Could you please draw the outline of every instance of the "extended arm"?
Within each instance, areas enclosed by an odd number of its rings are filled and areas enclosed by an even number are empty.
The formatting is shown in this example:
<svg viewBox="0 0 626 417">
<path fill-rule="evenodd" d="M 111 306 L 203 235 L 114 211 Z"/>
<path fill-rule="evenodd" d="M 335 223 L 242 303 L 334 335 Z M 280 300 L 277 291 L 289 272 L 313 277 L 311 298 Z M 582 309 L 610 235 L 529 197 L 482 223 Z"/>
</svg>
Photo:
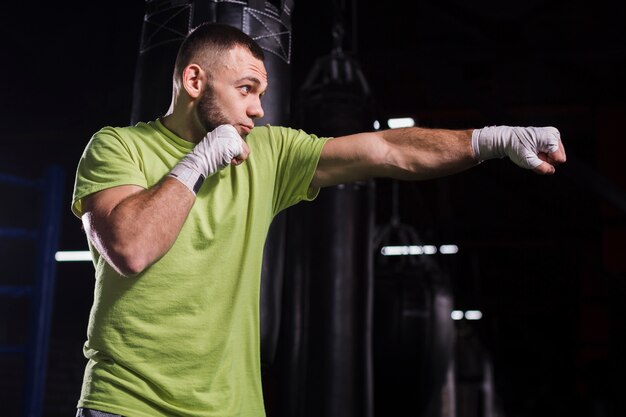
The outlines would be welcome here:
<svg viewBox="0 0 626 417">
<path fill-rule="evenodd" d="M 549 174 L 554 172 L 554 165 L 565 161 L 565 153 L 557 130 L 553 128 L 512 128 L 503 126 L 472 130 L 456 130 L 416 128 L 397 129 L 346 136 L 329 140 L 325 145 L 311 186 L 322 187 L 374 177 L 387 177 L 409 180 L 419 180 L 440 177 L 468 169 L 487 159 L 509 157 L 517 164 L 541 174 Z"/>
<path fill-rule="evenodd" d="M 195 194 L 206 177 L 213 174 L 230 163 L 238 164 L 247 158 L 249 152 L 247 146 L 233 127 L 224 124 L 208 134 L 186 157 L 182 159 L 162 181 L 148 189 L 133 185 L 128 185 L 113 187 L 85 197 L 82 203 L 83 210 L 82 221 L 88 237 L 98 251 L 116 271 L 125 276 L 134 275 L 140 273 L 166 253 L 175 242 L 195 201 Z"/>
</svg>

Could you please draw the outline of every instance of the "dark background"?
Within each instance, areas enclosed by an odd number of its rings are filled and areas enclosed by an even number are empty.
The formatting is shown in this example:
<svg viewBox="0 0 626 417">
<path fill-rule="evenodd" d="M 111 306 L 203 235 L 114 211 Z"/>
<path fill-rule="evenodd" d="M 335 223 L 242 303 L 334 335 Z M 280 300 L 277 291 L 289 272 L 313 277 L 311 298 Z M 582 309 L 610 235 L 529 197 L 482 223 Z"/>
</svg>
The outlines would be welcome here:
<svg viewBox="0 0 626 417">
<path fill-rule="evenodd" d="M 410 115 L 426 127 L 466 128 L 497 124 L 552 126 L 560 128 L 570 162 L 551 177 L 540 177 L 504 161 L 491 161 L 463 174 L 433 181 L 401 184 L 401 219 L 415 227 L 425 243 L 456 243 L 460 254 L 436 259 L 452 276 L 456 309 L 479 309 L 485 314 L 481 322 L 458 322 L 460 333 L 471 335 L 493 359 L 498 400 L 508 416 L 624 416 L 620 400 L 623 387 L 624 317 L 626 297 L 626 215 L 614 202 L 624 198 L 626 183 L 623 155 L 626 148 L 622 122 L 626 117 L 626 15 L 622 7 L 608 2 L 518 0 L 514 2 L 445 0 L 406 3 L 362 1 L 358 4 L 356 24 L 348 18 L 347 48 L 361 64 L 376 99 L 379 120 Z M 134 74 L 144 11 L 144 2 L 30 2 L 4 7 L 0 29 L 3 59 L 1 64 L 0 161 L 1 171 L 37 177 L 48 163 L 66 167 L 66 194 L 60 250 L 86 249 L 79 222 L 69 211 L 74 168 L 92 133 L 106 125 L 120 126 L 129 124 Z M 90 263 L 59 264 L 45 415 L 71 415 L 78 394 L 84 361 L 81 351 L 93 288 L 93 272 Z M 315 59 L 331 51 L 331 1 L 296 1 L 293 17 L 293 93 L 298 90 Z M 377 222 L 384 225 L 390 212 L 388 184 L 379 183 Z M 6 405 L 19 393 L 19 375 L 2 378 L 0 397 Z M 2 196 L 5 203 L 15 199 L 10 195 Z M 28 263 L 28 258 L 13 261 Z"/>
</svg>

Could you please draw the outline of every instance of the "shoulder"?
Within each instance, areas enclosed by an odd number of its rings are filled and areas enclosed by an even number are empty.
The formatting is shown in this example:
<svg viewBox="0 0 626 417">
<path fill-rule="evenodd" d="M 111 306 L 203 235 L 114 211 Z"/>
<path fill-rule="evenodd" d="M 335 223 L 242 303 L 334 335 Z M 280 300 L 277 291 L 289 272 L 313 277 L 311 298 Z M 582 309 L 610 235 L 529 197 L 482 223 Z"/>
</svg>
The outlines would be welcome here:
<svg viewBox="0 0 626 417">
<path fill-rule="evenodd" d="M 248 141 L 253 141 L 276 138 L 280 138 L 285 134 L 284 130 L 288 128 L 266 124 L 266 125 L 254 127 L 250 133 L 247 138 Z"/>
<path fill-rule="evenodd" d="M 252 146 L 257 144 L 262 146 L 265 145 L 275 146 L 296 141 L 314 141 L 327 138 L 321 138 L 316 135 L 308 133 L 301 129 L 297 129 L 283 126 L 275 126 L 267 124 L 266 125 L 256 127 L 251 131 L 246 140 Z"/>
<path fill-rule="evenodd" d="M 105 126 L 93 134 L 87 146 L 86 150 L 100 149 L 103 148 L 107 149 L 112 148 L 124 149 L 129 152 L 141 148 L 148 138 L 154 135 L 156 131 L 149 123 L 139 123 L 134 126 L 115 127 L 113 126 Z"/>
<path fill-rule="evenodd" d="M 251 151 L 250 157 L 256 161 L 264 160 L 277 165 L 291 169 L 309 165 L 310 164 L 317 164 L 323 148 L 328 138 L 321 138 L 313 134 L 308 133 L 300 129 L 296 129 L 288 127 L 266 125 L 253 129 L 248 137 L 247 141 Z"/>
<path fill-rule="evenodd" d="M 135 141 L 155 133 L 155 129 L 148 123 L 141 122 L 134 126 L 126 126 L 122 127 L 106 126 L 97 131 L 92 137 L 103 140 L 111 140 L 116 139 L 128 142 Z"/>
</svg>

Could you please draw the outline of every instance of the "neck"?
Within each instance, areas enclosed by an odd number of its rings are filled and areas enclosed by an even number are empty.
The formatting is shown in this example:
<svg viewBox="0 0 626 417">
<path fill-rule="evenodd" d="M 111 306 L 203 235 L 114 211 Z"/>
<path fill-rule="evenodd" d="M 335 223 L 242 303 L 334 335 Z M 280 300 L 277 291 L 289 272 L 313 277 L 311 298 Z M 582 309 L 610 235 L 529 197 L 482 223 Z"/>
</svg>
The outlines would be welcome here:
<svg viewBox="0 0 626 417">
<path fill-rule="evenodd" d="M 192 106 L 187 106 L 183 109 L 175 106 L 165 116 L 160 119 L 165 127 L 181 138 L 194 143 L 197 143 L 201 141 L 207 133 L 195 115 Z"/>
</svg>

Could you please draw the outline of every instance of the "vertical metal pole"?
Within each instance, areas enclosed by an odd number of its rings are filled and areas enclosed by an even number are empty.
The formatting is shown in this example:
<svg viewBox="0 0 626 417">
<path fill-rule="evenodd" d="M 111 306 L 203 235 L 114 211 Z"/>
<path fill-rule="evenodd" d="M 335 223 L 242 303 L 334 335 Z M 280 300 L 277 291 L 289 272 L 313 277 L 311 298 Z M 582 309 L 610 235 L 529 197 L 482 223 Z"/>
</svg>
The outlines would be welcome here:
<svg viewBox="0 0 626 417">
<path fill-rule="evenodd" d="M 442 404 L 441 417 L 456 417 L 456 388 L 455 365 L 454 359 L 452 359 L 449 365 L 448 370 L 446 376 L 446 381 L 442 389 Z"/>
<path fill-rule="evenodd" d="M 489 357 L 483 359 L 483 372 L 482 393 L 483 413 L 483 417 L 494 417 L 494 399 L 495 395 L 494 391 L 493 370 L 491 360 Z"/>
<path fill-rule="evenodd" d="M 42 410 L 47 364 L 47 359 L 54 293 L 55 276 L 56 272 L 55 253 L 58 247 L 61 213 L 63 198 L 63 171 L 61 167 L 54 166 L 46 169 L 41 184 L 42 192 L 41 221 L 36 274 L 33 291 L 31 329 L 28 352 L 28 362 L 24 403 L 24 416 L 29 417 L 38 417 L 42 415 Z"/>
</svg>

